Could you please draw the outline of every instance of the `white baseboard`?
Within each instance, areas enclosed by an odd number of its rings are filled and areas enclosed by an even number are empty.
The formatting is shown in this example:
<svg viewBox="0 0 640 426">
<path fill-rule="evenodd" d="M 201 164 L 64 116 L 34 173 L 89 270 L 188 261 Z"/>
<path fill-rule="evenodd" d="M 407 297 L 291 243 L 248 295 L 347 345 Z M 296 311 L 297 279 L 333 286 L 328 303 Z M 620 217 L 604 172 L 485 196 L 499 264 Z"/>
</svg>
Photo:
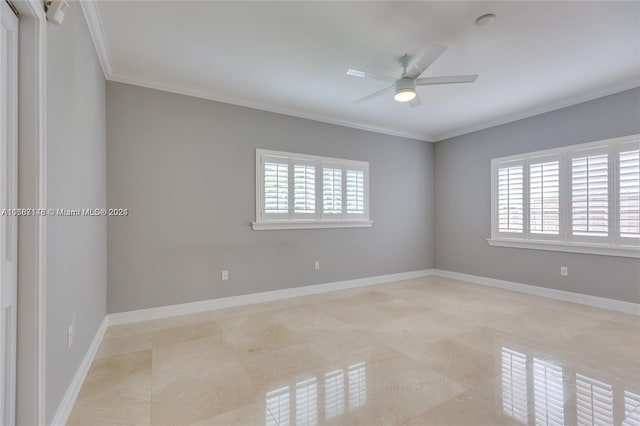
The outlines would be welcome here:
<svg viewBox="0 0 640 426">
<path fill-rule="evenodd" d="M 385 275 L 335 282 L 291 288 L 209 300 L 124 312 L 108 314 L 108 325 L 118 325 L 202 312 L 239 306 L 323 293 L 328 292 L 355 288 L 433 275 L 433 270 L 429 269 Z"/>
<path fill-rule="evenodd" d="M 97 331 L 70 384 L 57 410 L 51 423 L 52 426 L 62 426 L 66 425 L 69 416 L 89 370 L 102 341 L 108 325 L 107 317 L 105 317 Z"/>
<path fill-rule="evenodd" d="M 632 314 L 640 314 L 640 304 L 633 303 L 536 286 L 484 277 L 436 269 L 429 269 L 342 281 L 263 292 L 195 302 L 111 314 L 107 316 L 108 325 L 119 325 L 157 319 L 203 312 L 214 310 L 317 294 L 385 283 L 434 275 L 484 285 L 565 301 Z"/>
<path fill-rule="evenodd" d="M 472 275 L 437 269 L 432 269 L 433 275 L 457 280 L 519 292 L 553 299 L 607 309 L 625 313 L 640 315 L 640 304 L 576 293 L 566 291 L 519 283 Z"/>
</svg>

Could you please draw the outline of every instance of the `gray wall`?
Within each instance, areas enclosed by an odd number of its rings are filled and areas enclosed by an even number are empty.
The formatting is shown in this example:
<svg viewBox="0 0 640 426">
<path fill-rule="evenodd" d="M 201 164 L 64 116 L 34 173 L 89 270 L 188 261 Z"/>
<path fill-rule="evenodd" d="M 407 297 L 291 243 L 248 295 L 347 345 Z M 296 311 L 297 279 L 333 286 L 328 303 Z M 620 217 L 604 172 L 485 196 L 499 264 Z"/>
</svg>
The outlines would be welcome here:
<svg viewBox="0 0 640 426">
<path fill-rule="evenodd" d="M 97 208 L 106 206 L 106 168 L 105 81 L 79 4 L 72 3 L 62 26 L 47 25 L 47 199 L 49 208 Z M 47 221 L 46 308 L 46 418 L 49 423 L 106 313 L 106 219 L 93 217 L 49 217 Z M 67 347 L 67 329 L 75 315 L 76 339 L 71 347 Z"/>
<path fill-rule="evenodd" d="M 108 312 L 117 312 L 371 276 L 431 268 L 433 258 L 432 169 L 432 144 L 384 135 L 123 84 L 107 82 L 107 173 L 109 206 L 130 209 L 130 217 L 108 219 Z M 370 161 L 371 209 L 373 228 L 253 231 L 249 225 L 255 218 L 255 148 L 262 148 L 359 160 Z M 230 281 L 220 281 L 220 272 L 223 268 L 230 271 Z M 320 260 L 321 270 L 314 271 L 314 260 Z"/>
<path fill-rule="evenodd" d="M 435 267 L 440 269 L 518 282 L 527 284 L 632 302 L 640 302 L 640 263 L 638 259 L 509 248 L 491 247 L 486 240 L 490 235 L 490 159 L 498 157 L 640 133 L 640 88 L 626 91 L 530 118 L 476 132 L 436 143 L 434 155 L 435 173 Z M 569 276 L 560 277 L 560 266 L 568 266 Z"/>
</svg>

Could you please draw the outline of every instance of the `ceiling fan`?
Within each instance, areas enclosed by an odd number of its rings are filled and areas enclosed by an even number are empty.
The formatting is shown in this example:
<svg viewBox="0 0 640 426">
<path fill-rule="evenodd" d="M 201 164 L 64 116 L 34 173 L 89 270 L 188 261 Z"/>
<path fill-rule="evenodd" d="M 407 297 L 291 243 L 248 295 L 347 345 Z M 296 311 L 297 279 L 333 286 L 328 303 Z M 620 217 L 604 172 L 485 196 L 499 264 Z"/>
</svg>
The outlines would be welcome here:
<svg viewBox="0 0 640 426">
<path fill-rule="evenodd" d="M 360 104 L 394 90 L 394 99 L 399 102 L 408 102 L 413 107 L 417 107 L 421 105 L 420 99 L 417 95 L 416 90 L 416 86 L 465 83 L 472 83 L 477 79 L 478 75 L 466 75 L 437 77 L 419 78 L 431 64 L 441 56 L 448 47 L 439 45 L 432 45 L 422 57 L 416 61 L 414 65 L 409 68 L 412 58 L 406 54 L 398 59 L 398 61 L 404 70 L 400 78 L 396 79 L 395 78 L 370 72 L 353 69 L 349 69 L 346 74 L 354 77 L 367 78 L 379 80 L 394 84 L 360 99 L 354 101 L 355 104 Z"/>
</svg>

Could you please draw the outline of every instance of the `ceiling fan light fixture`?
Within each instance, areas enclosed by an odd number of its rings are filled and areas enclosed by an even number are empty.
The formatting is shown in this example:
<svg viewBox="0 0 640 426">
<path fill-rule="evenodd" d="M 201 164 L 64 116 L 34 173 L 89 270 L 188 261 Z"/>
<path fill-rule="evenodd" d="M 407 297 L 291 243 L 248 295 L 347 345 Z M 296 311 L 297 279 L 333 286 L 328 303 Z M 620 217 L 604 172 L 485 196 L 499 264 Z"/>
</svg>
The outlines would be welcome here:
<svg viewBox="0 0 640 426">
<path fill-rule="evenodd" d="M 399 102 L 408 102 L 412 100 L 416 97 L 416 92 L 412 89 L 404 89 L 396 92 L 393 99 Z"/>
<path fill-rule="evenodd" d="M 412 100 L 416 97 L 416 84 L 414 79 L 406 78 L 402 78 L 397 80 L 395 84 L 395 90 L 394 99 L 399 102 L 408 102 Z"/>
</svg>

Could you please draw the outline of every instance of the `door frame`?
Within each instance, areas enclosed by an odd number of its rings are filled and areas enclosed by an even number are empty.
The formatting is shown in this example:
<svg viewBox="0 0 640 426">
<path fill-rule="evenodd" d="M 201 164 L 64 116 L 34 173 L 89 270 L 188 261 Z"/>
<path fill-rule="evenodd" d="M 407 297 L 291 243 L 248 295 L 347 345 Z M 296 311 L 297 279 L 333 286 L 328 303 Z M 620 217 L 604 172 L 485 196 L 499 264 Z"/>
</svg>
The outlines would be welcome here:
<svg viewBox="0 0 640 426">
<path fill-rule="evenodd" d="M 17 321 L 17 217 L 7 213 L 2 219 L 0 225 L 2 236 L 0 261 L 3 263 L 0 267 L 0 294 L 0 316 L 2 355 L 0 353 L 2 386 L 2 399 L 0 403 L 0 421 L 4 424 L 15 424 L 16 393 Z M 2 179 L 2 209 L 17 209 L 17 187 L 18 87 L 18 54 L 19 32 L 18 18 L 10 4 L 0 3 L 2 25 L 6 32 L 6 38 L 1 43 L 9 48 L 2 53 L 2 61 L 7 65 L 3 75 L 2 90 L 2 123 L 3 142 L 0 148 L 0 164 Z"/>
<path fill-rule="evenodd" d="M 17 321 L 18 333 L 17 358 L 16 423 L 21 424 L 45 425 L 46 421 L 46 351 L 46 323 L 46 285 L 46 215 L 20 217 L 18 221 L 18 292 Z M 42 0 L 21 0 L 13 2 L 19 16 L 18 157 L 18 207 L 46 209 L 46 17 Z"/>
</svg>

